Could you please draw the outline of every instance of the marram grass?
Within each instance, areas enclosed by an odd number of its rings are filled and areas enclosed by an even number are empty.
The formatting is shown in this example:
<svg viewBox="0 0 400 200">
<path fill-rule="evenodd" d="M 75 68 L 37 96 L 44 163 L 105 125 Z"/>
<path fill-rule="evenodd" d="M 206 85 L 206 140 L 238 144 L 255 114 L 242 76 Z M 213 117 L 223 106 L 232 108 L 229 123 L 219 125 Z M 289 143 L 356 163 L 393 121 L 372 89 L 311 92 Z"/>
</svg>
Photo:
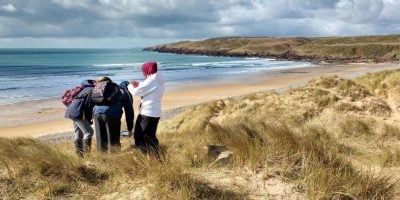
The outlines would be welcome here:
<svg viewBox="0 0 400 200">
<path fill-rule="evenodd" d="M 312 81 L 304 87 L 281 93 L 258 93 L 238 98 L 225 99 L 194 106 L 170 120 L 161 122 L 159 129 L 159 135 L 163 151 L 162 157 L 147 156 L 135 150 L 127 148 L 132 140 L 123 140 L 124 149 L 119 153 L 112 155 L 97 155 L 95 150 L 86 159 L 78 159 L 74 154 L 71 142 L 54 146 L 28 138 L 0 139 L 0 199 L 113 199 L 117 198 L 128 199 L 246 199 L 253 197 L 246 186 L 239 187 L 219 185 L 218 180 L 200 178 L 197 174 L 202 172 L 217 173 L 222 169 L 231 171 L 239 176 L 245 170 L 268 177 L 274 177 L 294 186 L 292 192 L 300 199 L 398 199 L 400 162 L 400 132 L 397 122 L 397 111 L 394 106 L 400 105 L 396 98 L 400 87 L 395 77 L 400 78 L 398 71 L 387 71 L 351 80 L 346 80 L 335 77 L 326 77 Z M 219 145 L 233 152 L 233 156 L 230 164 L 209 165 L 215 160 L 203 149 L 208 145 Z"/>
</svg>

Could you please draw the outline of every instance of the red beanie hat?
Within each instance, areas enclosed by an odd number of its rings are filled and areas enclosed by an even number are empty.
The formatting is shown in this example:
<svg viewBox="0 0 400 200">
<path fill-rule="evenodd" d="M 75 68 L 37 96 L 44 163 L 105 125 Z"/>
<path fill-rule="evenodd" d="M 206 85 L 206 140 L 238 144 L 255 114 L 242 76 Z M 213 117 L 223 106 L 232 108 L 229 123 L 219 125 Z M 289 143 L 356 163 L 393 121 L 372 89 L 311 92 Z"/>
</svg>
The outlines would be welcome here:
<svg viewBox="0 0 400 200">
<path fill-rule="evenodd" d="M 147 62 L 143 64 L 142 67 L 143 76 L 146 78 L 150 75 L 155 74 L 157 71 L 157 63 L 155 62 Z"/>
</svg>

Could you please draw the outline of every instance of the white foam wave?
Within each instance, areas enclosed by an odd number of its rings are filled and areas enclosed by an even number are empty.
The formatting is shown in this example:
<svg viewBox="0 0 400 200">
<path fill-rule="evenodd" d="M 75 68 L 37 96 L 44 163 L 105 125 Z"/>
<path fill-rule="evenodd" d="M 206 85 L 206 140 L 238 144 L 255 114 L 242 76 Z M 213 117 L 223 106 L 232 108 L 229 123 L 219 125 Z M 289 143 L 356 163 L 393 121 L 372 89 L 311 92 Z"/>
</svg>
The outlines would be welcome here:
<svg viewBox="0 0 400 200">
<path fill-rule="evenodd" d="M 308 63 L 302 63 L 290 61 L 278 61 L 274 59 L 253 58 L 247 58 L 249 59 L 239 60 L 228 61 L 216 62 L 200 62 L 189 64 L 193 67 L 205 67 L 226 68 L 231 68 L 254 67 L 258 67 L 262 66 L 264 68 L 271 68 L 277 66 L 286 66 L 286 67 L 294 65 L 298 66 L 304 64 L 308 65 Z"/>
<path fill-rule="evenodd" d="M 276 59 L 271 58 L 267 58 L 253 57 L 246 57 L 243 59 L 248 60 L 262 60 L 271 61 L 275 61 Z"/>
<path fill-rule="evenodd" d="M 112 63 L 108 64 L 92 64 L 92 66 L 99 67 L 140 67 L 142 63 Z"/>
</svg>

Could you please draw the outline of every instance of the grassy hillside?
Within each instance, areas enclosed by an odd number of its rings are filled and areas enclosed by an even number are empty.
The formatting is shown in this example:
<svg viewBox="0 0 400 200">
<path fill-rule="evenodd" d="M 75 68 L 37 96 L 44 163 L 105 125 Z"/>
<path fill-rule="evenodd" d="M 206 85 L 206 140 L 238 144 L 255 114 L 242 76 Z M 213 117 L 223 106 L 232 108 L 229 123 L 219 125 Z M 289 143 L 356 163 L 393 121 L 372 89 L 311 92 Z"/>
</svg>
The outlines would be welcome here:
<svg viewBox="0 0 400 200">
<path fill-rule="evenodd" d="M 275 93 L 258 93 L 233 99 L 225 99 L 194 106 L 170 120 L 161 122 L 159 129 L 159 136 L 165 152 L 161 159 L 143 155 L 127 147 L 133 141 L 123 140 L 125 148 L 121 153 L 111 156 L 101 156 L 94 154 L 83 160 L 79 160 L 74 155 L 71 142 L 57 146 L 52 146 L 30 139 L 0 139 L 0 199 L 46 199 L 50 198 L 59 199 L 101 198 L 106 199 L 399 199 L 400 147 L 399 107 L 400 103 L 400 70 L 396 70 L 367 75 L 353 80 L 346 80 L 335 77 L 325 77 L 309 82 L 305 87 L 291 90 L 281 94 Z M 216 163 L 213 153 L 206 148 L 217 147 L 232 152 L 233 157 Z"/>
<path fill-rule="evenodd" d="M 395 61 L 399 61 L 400 51 L 400 35 L 390 35 L 386 36 L 368 36 L 346 37 L 312 38 L 255 38 L 239 37 L 213 38 L 202 41 L 186 41 L 146 48 L 145 50 L 186 54 L 196 54 L 220 56 L 245 56 L 268 57 L 296 60 L 306 60 L 336 62 L 350 62 L 371 61 L 376 62 Z"/>
</svg>

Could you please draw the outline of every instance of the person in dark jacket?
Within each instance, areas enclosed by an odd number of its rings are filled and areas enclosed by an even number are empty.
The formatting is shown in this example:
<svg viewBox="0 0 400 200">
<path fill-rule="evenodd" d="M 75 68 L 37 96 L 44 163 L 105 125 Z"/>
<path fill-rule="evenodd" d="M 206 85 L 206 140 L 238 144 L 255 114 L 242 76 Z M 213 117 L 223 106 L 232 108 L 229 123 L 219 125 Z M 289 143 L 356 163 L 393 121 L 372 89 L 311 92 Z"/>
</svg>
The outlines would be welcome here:
<svg viewBox="0 0 400 200">
<path fill-rule="evenodd" d="M 94 119 L 96 132 L 97 148 L 99 152 L 106 152 L 110 153 L 114 151 L 119 151 L 121 148 L 120 138 L 121 122 L 121 118 L 124 110 L 126 119 L 127 129 L 130 135 L 132 134 L 134 113 L 133 110 L 132 99 L 128 92 L 125 92 L 125 89 L 119 86 L 119 92 L 115 99 L 113 103 L 108 105 L 96 105 L 94 111 Z M 110 81 L 111 83 L 111 79 L 107 77 L 102 77 L 95 82 Z"/>
<path fill-rule="evenodd" d="M 76 152 L 78 156 L 82 157 L 86 154 L 90 152 L 91 147 L 92 137 L 94 133 L 93 129 L 91 126 L 92 122 L 93 110 L 94 105 L 91 102 L 90 96 L 94 86 L 95 81 L 91 80 L 85 80 L 80 84 L 83 88 L 74 98 L 72 102 L 68 106 L 65 115 L 66 118 L 70 118 L 73 122 L 74 134 L 74 140 Z"/>
</svg>

